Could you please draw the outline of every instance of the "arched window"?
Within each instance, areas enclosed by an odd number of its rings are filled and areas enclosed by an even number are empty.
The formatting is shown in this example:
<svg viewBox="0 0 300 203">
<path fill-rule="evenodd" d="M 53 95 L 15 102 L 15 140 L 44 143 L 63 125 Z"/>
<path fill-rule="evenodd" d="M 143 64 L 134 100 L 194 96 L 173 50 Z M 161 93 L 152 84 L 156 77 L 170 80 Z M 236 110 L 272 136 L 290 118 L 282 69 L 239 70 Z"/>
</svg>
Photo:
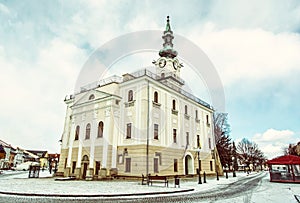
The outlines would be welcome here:
<svg viewBox="0 0 300 203">
<path fill-rule="evenodd" d="M 154 102 L 157 103 L 158 103 L 158 94 L 156 90 L 154 93 Z"/>
<path fill-rule="evenodd" d="M 176 103 L 175 98 L 172 102 L 172 109 L 175 110 L 176 110 Z"/>
<path fill-rule="evenodd" d="M 99 138 L 103 137 L 103 129 L 104 125 L 102 121 L 100 121 L 98 125 L 98 136 Z"/>
<path fill-rule="evenodd" d="M 80 127 L 78 124 L 76 127 L 75 136 L 75 140 L 78 140 L 79 139 L 79 135 Z"/>
<path fill-rule="evenodd" d="M 188 108 L 186 104 L 184 107 L 184 114 L 188 114 Z"/>
<path fill-rule="evenodd" d="M 90 135 L 91 125 L 88 123 L 86 126 L 86 134 L 85 139 L 90 139 Z"/>
<path fill-rule="evenodd" d="M 133 92 L 134 91 L 130 90 L 128 92 L 128 102 L 133 101 Z"/>
<path fill-rule="evenodd" d="M 94 94 L 92 94 L 89 96 L 89 100 L 91 100 L 95 98 Z"/>
</svg>

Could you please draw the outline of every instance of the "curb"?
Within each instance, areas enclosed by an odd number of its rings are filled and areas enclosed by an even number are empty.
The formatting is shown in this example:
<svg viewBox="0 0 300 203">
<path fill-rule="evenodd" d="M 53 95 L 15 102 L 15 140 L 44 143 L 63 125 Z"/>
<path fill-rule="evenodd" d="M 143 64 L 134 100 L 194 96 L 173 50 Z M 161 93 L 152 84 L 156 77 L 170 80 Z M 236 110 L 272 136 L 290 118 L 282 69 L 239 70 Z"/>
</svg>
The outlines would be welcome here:
<svg viewBox="0 0 300 203">
<path fill-rule="evenodd" d="M 0 194 L 8 195 L 23 196 L 45 197 L 73 197 L 71 198 L 78 197 L 117 197 L 132 196 L 136 196 L 155 195 L 168 194 L 181 193 L 194 191 L 194 189 L 185 189 L 183 190 L 177 191 L 159 192 L 140 193 L 134 193 L 116 194 L 85 194 L 87 195 L 81 194 L 45 194 L 27 193 L 8 192 L 6 192 L 0 191 Z"/>
</svg>

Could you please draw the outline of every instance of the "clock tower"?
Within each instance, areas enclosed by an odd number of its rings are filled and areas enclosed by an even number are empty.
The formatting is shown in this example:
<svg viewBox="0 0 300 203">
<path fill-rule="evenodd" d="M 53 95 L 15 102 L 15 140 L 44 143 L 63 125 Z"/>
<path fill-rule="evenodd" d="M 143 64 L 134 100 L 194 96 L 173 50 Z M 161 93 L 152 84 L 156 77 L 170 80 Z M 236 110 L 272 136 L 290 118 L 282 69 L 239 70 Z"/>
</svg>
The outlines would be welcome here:
<svg viewBox="0 0 300 203">
<path fill-rule="evenodd" d="M 160 58 L 152 63 L 155 64 L 156 68 L 156 74 L 163 77 L 164 76 L 171 75 L 174 77 L 179 78 L 180 76 L 180 70 L 183 65 L 181 64 L 176 56 L 178 55 L 177 51 L 173 49 L 173 45 L 172 40 L 174 39 L 173 32 L 171 29 L 170 23 L 169 16 L 167 16 L 167 22 L 165 30 L 162 37 L 164 41 L 163 46 L 163 47 L 159 52 L 159 53 Z"/>
</svg>

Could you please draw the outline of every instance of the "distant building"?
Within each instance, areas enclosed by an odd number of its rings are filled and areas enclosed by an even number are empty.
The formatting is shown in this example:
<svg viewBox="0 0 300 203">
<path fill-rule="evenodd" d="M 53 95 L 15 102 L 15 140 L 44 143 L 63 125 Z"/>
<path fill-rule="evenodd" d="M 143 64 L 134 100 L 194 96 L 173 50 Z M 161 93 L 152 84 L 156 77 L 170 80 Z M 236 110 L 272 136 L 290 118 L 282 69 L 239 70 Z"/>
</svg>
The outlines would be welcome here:
<svg viewBox="0 0 300 203">
<path fill-rule="evenodd" d="M 14 166 L 14 158 L 16 153 L 15 148 L 14 148 L 9 144 L 1 140 L 0 141 L 0 169 L 9 169 Z"/>
<path fill-rule="evenodd" d="M 114 76 L 101 81 L 95 87 L 83 88 L 81 92 L 66 97 L 65 102 L 67 106 L 61 149 L 61 153 L 58 172 L 68 176 L 75 176 L 80 179 L 95 178 L 108 175 L 112 173 L 124 176 L 140 176 L 147 173 L 162 175 L 190 175 L 196 174 L 199 168 L 198 153 L 196 149 L 200 149 L 200 171 L 209 174 L 215 174 L 215 142 L 213 132 L 212 118 L 213 110 L 212 106 L 183 89 L 185 82 L 180 76 L 180 71 L 183 66 L 177 57 L 177 52 L 173 48 L 173 33 L 168 19 L 165 31 L 163 35 L 164 43 L 152 70 L 141 70 L 130 74 L 126 73 L 122 77 Z"/>
<path fill-rule="evenodd" d="M 48 167 L 49 164 L 48 159 L 48 153 L 47 151 L 39 150 L 26 150 L 26 152 L 28 152 L 37 156 L 38 156 L 38 160 L 35 159 L 35 161 L 39 161 L 41 167 L 46 166 L 44 167 Z"/>
</svg>

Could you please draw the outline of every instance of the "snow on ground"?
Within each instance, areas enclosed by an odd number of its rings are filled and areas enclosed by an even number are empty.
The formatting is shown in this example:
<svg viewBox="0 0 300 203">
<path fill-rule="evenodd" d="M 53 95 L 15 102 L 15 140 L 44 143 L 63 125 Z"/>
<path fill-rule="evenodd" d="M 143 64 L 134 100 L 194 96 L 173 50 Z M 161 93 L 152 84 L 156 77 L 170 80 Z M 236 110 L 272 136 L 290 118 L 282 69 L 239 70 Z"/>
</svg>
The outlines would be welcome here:
<svg viewBox="0 0 300 203">
<path fill-rule="evenodd" d="M 77 194 L 87 195 L 116 194 L 149 193 L 180 191 L 187 189 L 194 189 L 194 192 L 204 191 L 215 188 L 222 187 L 227 184 L 229 184 L 239 179 L 246 178 L 247 174 L 242 172 L 237 173 L 237 177 L 233 178 L 231 172 L 228 179 L 222 176 L 218 182 L 215 177 L 207 177 L 207 183 L 198 184 L 198 177 L 192 178 L 180 179 L 180 188 L 174 188 L 174 181 L 170 179 L 169 187 L 164 187 L 164 183 L 157 183 L 152 186 L 141 185 L 141 181 L 118 180 L 100 181 L 55 181 L 51 174 L 48 171 L 40 172 L 40 178 L 28 178 L 28 172 L 13 172 L 5 171 L 4 174 L 0 175 L 0 191 L 5 192 L 30 193 L 41 194 Z M 247 192 L 238 197 L 216 201 L 219 203 L 256 202 L 260 203 L 273 202 L 295 202 L 294 194 L 300 194 L 300 189 L 299 184 L 277 183 L 269 182 L 269 175 L 267 174 L 262 180 L 259 186 L 252 191 Z M 251 173 L 250 176 L 257 175 L 257 173 Z M 204 181 L 202 175 L 202 182 Z"/>
<path fill-rule="evenodd" d="M 268 202 L 277 203 L 295 203 L 297 202 L 294 196 L 295 194 L 300 195 L 300 185 L 296 183 L 282 183 L 270 182 L 269 174 L 267 174 L 262 180 L 258 187 L 257 187 L 252 191 L 246 192 L 247 188 L 245 188 L 246 194 L 239 196 L 240 197 L 231 198 L 223 200 L 216 201 L 216 203 L 238 203 L 242 202 L 247 203 L 270 203 Z"/>
<path fill-rule="evenodd" d="M 233 178 L 231 173 L 228 179 L 222 176 L 218 182 L 215 177 L 207 177 L 207 183 L 198 184 L 198 178 L 180 179 L 180 188 L 175 188 L 173 178 L 169 182 L 169 187 L 164 187 L 164 183 L 153 183 L 153 186 L 141 185 L 141 181 L 120 180 L 98 181 L 55 181 L 51 174 L 48 171 L 40 172 L 40 178 L 28 178 L 28 172 L 7 172 L 1 177 L 0 175 L 0 191 L 7 192 L 35 193 L 38 194 L 117 194 L 155 192 L 162 192 L 179 191 L 189 189 L 194 189 L 194 192 L 203 191 L 227 184 L 237 180 L 238 178 L 242 178 L 247 175 L 244 173 L 237 173 L 237 177 Z M 202 177 L 202 183 L 204 180 L 202 175 Z"/>
</svg>

